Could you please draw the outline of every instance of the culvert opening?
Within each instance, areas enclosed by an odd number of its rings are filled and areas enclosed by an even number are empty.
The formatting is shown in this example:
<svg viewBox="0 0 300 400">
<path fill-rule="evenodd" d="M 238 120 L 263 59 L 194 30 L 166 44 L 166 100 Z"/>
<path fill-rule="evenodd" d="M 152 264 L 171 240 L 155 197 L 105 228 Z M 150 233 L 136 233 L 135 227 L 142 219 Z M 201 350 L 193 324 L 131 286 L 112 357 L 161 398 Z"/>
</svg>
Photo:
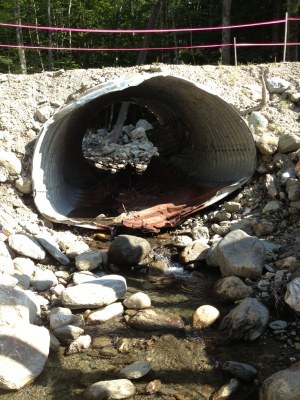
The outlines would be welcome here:
<svg viewBox="0 0 300 400">
<path fill-rule="evenodd" d="M 193 83 L 177 77 L 161 74 L 149 75 L 143 74 L 102 84 L 58 111 L 44 126 L 38 138 L 34 153 L 32 174 L 36 206 L 43 215 L 53 221 L 93 228 L 106 228 L 117 225 L 157 232 L 161 228 L 175 225 L 188 215 L 206 207 L 231 193 L 249 180 L 255 170 L 256 160 L 255 144 L 251 133 L 241 117 L 231 106 L 218 97 L 203 90 Z M 109 143 L 107 132 L 114 127 L 119 110 L 123 102 L 131 103 L 119 143 Z M 139 120 L 146 120 L 152 127 L 145 129 L 144 144 L 142 137 L 130 138 L 131 154 L 125 156 L 126 142 L 132 127 L 136 128 Z M 112 151 L 113 146 L 121 145 L 120 157 L 111 158 L 110 162 L 105 162 L 103 153 Z M 145 169 L 135 160 L 134 151 L 148 155 Z M 147 145 L 152 146 L 153 151 L 147 150 Z"/>
</svg>

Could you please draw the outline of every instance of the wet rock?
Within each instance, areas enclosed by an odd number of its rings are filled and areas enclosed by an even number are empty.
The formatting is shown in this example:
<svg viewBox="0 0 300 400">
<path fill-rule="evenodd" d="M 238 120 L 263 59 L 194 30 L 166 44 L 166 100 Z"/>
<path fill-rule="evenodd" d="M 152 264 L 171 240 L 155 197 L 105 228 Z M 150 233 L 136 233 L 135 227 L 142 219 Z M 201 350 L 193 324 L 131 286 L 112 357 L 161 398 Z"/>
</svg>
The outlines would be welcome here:
<svg viewBox="0 0 300 400">
<path fill-rule="evenodd" d="M 68 355 L 75 354 L 82 352 L 86 350 L 90 347 L 91 343 L 91 336 L 87 335 L 81 335 L 75 340 L 71 343 L 66 351 L 67 356 Z"/>
<path fill-rule="evenodd" d="M 55 275 L 51 270 L 47 269 L 36 268 L 33 275 L 31 279 L 31 285 L 39 292 L 44 291 L 49 289 L 53 286 L 55 286 L 59 283 Z"/>
<path fill-rule="evenodd" d="M 257 370 L 252 365 L 244 363 L 241 363 L 233 361 L 226 361 L 222 366 L 222 370 L 229 373 L 237 378 L 238 378 L 244 381 L 249 382 L 253 381 L 256 378 L 257 374 Z"/>
<path fill-rule="evenodd" d="M 267 127 L 268 125 L 268 121 L 260 112 L 254 111 L 250 114 L 249 120 L 249 124 L 250 126 L 252 125 L 256 127 Z"/>
<path fill-rule="evenodd" d="M 129 379 L 138 379 L 144 376 L 149 373 L 152 368 L 151 362 L 147 361 L 137 361 L 123 368 L 120 372 L 120 376 Z"/>
<path fill-rule="evenodd" d="M 231 277 L 226 277 L 217 281 L 214 288 L 217 296 L 223 301 L 232 301 L 232 302 L 243 299 L 250 296 L 252 291 L 250 287 L 245 284 L 239 277 L 233 276 L 229 276 Z"/>
<path fill-rule="evenodd" d="M 126 308 L 133 309 L 141 309 L 150 308 L 151 306 L 151 301 L 150 297 L 146 294 L 142 292 L 138 292 L 130 296 L 123 301 L 123 303 Z"/>
<path fill-rule="evenodd" d="M 116 317 L 123 315 L 124 309 L 122 304 L 118 302 L 116 303 L 110 304 L 106 306 L 101 309 L 94 311 L 89 314 L 87 318 L 87 323 L 90 324 L 101 324 L 106 322 Z"/>
<path fill-rule="evenodd" d="M 234 392 L 236 392 L 239 386 L 240 385 L 238 380 L 234 378 L 232 378 L 228 383 L 224 385 L 219 389 L 211 396 L 211 400 L 224 400 L 228 399 L 232 396 Z"/>
<path fill-rule="evenodd" d="M 289 368 L 280 371 L 272 375 L 268 378 L 264 380 L 262 387 L 260 391 L 260 400 L 295 400 L 300 398 L 300 363 L 298 362 L 293 365 Z"/>
<path fill-rule="evenodd" d="M 21 326 L 0 326 L 1 345 L 0 358 L 0 388 L 10 390 L 18 390 L 30 383 L 41 373 L 48 358 L 50 342 L 50 336 L 47 329 L 29 324 L 24 324 Z"/>
<path fill-rule="evenodd" d="M 26 194 L 30 194 L 32 191 L 32 182 L 30 178 L 28 177 L 22 176 L 15 181 L 15 186 L 21 193 Z"/>
<path fill-rule="evenodd" d="M 269 327 L 274 331 L 279 330 L 283 330 L 287 328 L 287 322 L 282 320 L 277 320 L 273 321 L 269 323 Z"/>
<path fill-rule="evenodd" d="M 68 344 L 75 340 L 81 335 L 85 332 L 84 331 L 83 329 L 79 327 L 71 325 L 64 325 L 62 326 L 57 328 L 52 331 L 52 332 L 58 339 L 64 343 Z"/>
<path fill-rule="evenodd" d="M 13 152 L 5 151 L 0 151 L 0 166 L 4 167 L 8 171 L 10 175 L 18 175 L 21 173 L 22 167 L 21 162 Z"/>
<path fill-rule="evenodd" d="M 203 329 L 211 325 L 219 318 L 220 314 L 219 310 L 216 308 L 212 306 L 208 305 L 204 305 L 197 308 L 193 315 L 193 328 L 196 329 Z"/>
<path fill-rule="evenodd" d="M 300 315 L 300 277 L 293 279 L 287 286 L 287 290 L 285 296 L 285 301 L 292 309 L 292 310 L 296 312 L 296 314 Z"/>
<path fill-rule="evenodd" d="M 19 254 L 26 257 L 37 260 L 42 260 L 44 259 L 46 255 L 44 250 L 34 238 L 21 233 L 17 233 L 9 236 L 8 240 L 9 246 Z"/>
<path fill-rule="evenodd" d="M 108 253 L 109 262 L 119 265 L 133 266 L 137 264 L 149 254 L 151 250 L 151 247 L 148 241 L 142 238 L 130 235 L 120 235 L 114 239 L 109 248 Z"/>
<path fill-rule="evenodd" d="M 140 311 L 135 315 L 131 318 L 129 318 L 127 322 L 133 327 L 137 329 L 146 330 L 154 330 L 173 329 L 177 330 L 179 329 L 183 329 L 184 327 L 183 323 L 180 317 L 173 315 L 168 314 L 163 312 L 163 311 L 151 309 L 147 309 Z"/>
<path fill-rule="evenodd" d="M 239 303 L 230 313 L 225 316 L 220 325 L 220 329 L 225 331 L 225 333 L 228 341 L 244 339 L 242 340 L 252 341 L 258 338 L 264 331 L 268 323 L 269 317 L 269 312 L 267 308 L 257 300 L 253 298 L 246 298 Z"/>
<path fill-rule="evenodd" d="M 290 83 L 287 81 L 279 77 L 270 77 L 266 79 L 266 84 L 267 88 L 270 93 L 274 93 L 281 94 L 288 90 L 290 86 Z"/>
<path fill-rule="evenodd" d="M 130 380 L 126 379 L 115 379 L 117 380 L 101 381 L 97 382 L 92 385 L 87 389 L 86 389 L 84 393 L 84 397 L 89 400 L 103 400 L 112 399 L 110 400 L 119 399 L 123 399 L 128 398 L 134 395 L 136 391 L 135 387 Z"/>
<path fill-rule="evenodd" d="M 184 248 L 189 245 L 193 242 L 193 240 L 190 236 L 184 235 L 177 235 L 179 236 L 174 236 L 176 237 L 172 240 L 172 244 L 180 248 Z"/>
<path fill-rule="evenodd" d="M 284 134 L 279 137 L 278 147 L 278 151 L 281 153 L 287 153 L 298 150 L 300 147 L 300 135 L 297 135 L 293 133 L 286 133 L 288 134 Z"/>
<path fill-rule="evenodd" d="M 218 243 L 218 263 L 223 276 L 229 276 L 234 275 L 243 277 L 256 278 L 260 276 L 265 262 L 266 254 L 265 248 L 258 238 L 250 236 L 241 230 L 236 230 L 231 232 Z"/>
<path fill-rule="evenodd" d="M 41 236 L 36 237 L 36 238 L 42 247 L 46 249 L 52 256 L 55 259 L 59 262 L 64 265 L 68 265 L 70 261 L 66 255 L 61 252 L 59 248 L 52 243 L 46 238 Z"/>
<path fill-rule="evenodd" d="M 95 269 L 99 267 L 102 263 L 102 253 L 99 251 L 89 251 L 80 254 L 76 256 L 75 260 L 75 264 L 78 270 L 83 271 L 90 271 Z"/>
<path fill-rule="evenodd" d="M 208 251 L 210 247 L 206 242 L 201 239 L 200 239 L 191 243 L 190 245 L 186 246 L 179 256 L 180 261 L 184 264 L 189 264 L 195 262 L 202 261 L 200 260 L 205 260 L 208 254 Z"/>
<path fill-rule="evenodd" d="M 66 288 L 62 293 L 61 298 L 63 305 L 72 309 L 89 308 L 98 308 L 110 304 L 123 297 L 126 293 L 127 287 L 125 278 L 118 275 L 107 275 L 92 281 L 93 282 L 82 283 L 76 286 Z"/>
</svg>

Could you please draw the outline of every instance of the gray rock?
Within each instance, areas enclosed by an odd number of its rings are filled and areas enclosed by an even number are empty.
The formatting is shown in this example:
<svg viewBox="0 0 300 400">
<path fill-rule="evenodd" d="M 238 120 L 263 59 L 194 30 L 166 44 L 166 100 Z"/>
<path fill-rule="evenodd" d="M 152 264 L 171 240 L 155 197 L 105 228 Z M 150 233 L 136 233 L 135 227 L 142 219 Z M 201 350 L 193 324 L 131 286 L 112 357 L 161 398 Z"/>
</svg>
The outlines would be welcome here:
<svg viewBox="0 0 300 400">
<path fill-rule="evenodd" d="M 70 261 L 66 255 L 61 252 L 59 248 L 50 242 L 47 238 L 40 236 L 38 236 L 37 239 L 41 246 L 45 248 L 52 256 L 55 259 L 59 262 L 64 265 L 68 265 Z"/>
<path fill-rule="evenodd" d="M 244 363 L 241 363 L 233 361 L 228 361 L 224 363 L 223 363 L 222 367 L 221 367 L 223 371 L 227 372 L 240 379 L 247 382 L 253 381 L 256 378 L 257 374 L 257 370 L 252 365 Z"/>
<path fill-rule="evenodd" d="M 270 77 L 266 79 L 266 84 L 267 88 L 270 93 L 274 93 L 281 94 L 285 92 L 290 87 L 290 83 L 287 81 L 279 77 Z"/>
<path fill-rule="evenodd" d="M 300 148 L 300 135 L 297 135 L 293 133 L 286 133 L 288 134 L 284 134 L 279 137 L 278 147 L 278 151 L 281 153 L 287 153 L 291 152 L 296 151 Z"/>
<path fill-rule="evenodd" d="M 102 263 L 102 253 L 99 251 L 94 250 L 96 251 L 90 251 L 82 253 L 76 256 L 75 260 L 75 264 L 78 270 L 83 271 L 90 271 L 95 269 L 99 267 Z"/>
<path fill-rule="evenodd" d="M 215 291 L 219 299 L 223 301 L 228 301 L 232 302 L 243 299 L 250 296 L 252 291 L 251 288 L 246 285 L 239 277 L 235 276 L 231 276 L 218 280 L 215 285 Z"/>
<path fill-rule="evenodd" d="M 234 275 L 243 277 L 256 278 L 260 276 L 266 259 L 266 251 L 264 246 L 258 238 L 250 236 L 241 230 L 236 230 L 231 232 L 219 242 L 218 249 L 218 263 L 223 276 L 229 276 Z"/>
<path fill-rule="evenodd" d="M 120 376 L 121 376 L 128 379 L 138 379 L 144 376 L 150 372 L 152 368 L 151 362 L 147 361 L 137 361 L 123 368 L 120 372 Z"/>
<path fill-rule="evenodd" d="M 294 202 L 299 201 L 300 199 L 300 184 L 298 179 L 289 179 L 287 183 L 286 189 L 286 193 L 287 191 L 289 201 Z"/>
<path fill-rule="evenodd" d="M 172 244 L 179 248 L 184 248 L 189 245 L 193 242 L 193 240 L 190 236 L 184 235 L 177 235 L 179 236 L 174 236 L 176 237 L 172 240 Z"/>
<path fill-rule="evenodd" d="M 183 322 L 180 317 L 175 315 L 164 313 L 163 311 L 151 309 L 146 309 L 140 311 L 135 315 L 127 321 L 131 326 L 137 329 L 146 330 L 159 330 L 166 329 L 179 330 L 184 328 Z"/>
<path fill-rule="evenodd" d="M 124 309 L 123 305 L 121 303 L 117 302 L 108 305 L 96 311 L 90 313 L 87 318 L 87 323 L 90 324 L 101 324 L 106 322 L 116 317 L 123 315 Z"/>
<path fill-rule="evenodd" d="M 9 246 L 19 254 L 36 260 L 43 260 L 46 256 L 45 252 L 36 240 L 32 237 L 20 233 L 16 233 L 9 236 L 8 240 Z"/>
<path fill-rule="evenodd" d="M 147 121 L 148 120 L 143 119 L 139 119 L 136 124 L 136 128 L 138 128 L 142 127 L 145 131 L 152 129 L 153 129 L 153 128 L 152 124 Z"/>
<path fill-rule="evenodd" d="M 137 292 L 125 299 L 123 303 L 126 308 L 133 309 L 141 309 L 150 308 L 151 306 L 151 301 L 150 297 L 146 294 L 142 292 Z"/>
<path fill-rule="evenodd" d="M 107 275 L 95 280 L 91 282 L 83 283 L 73 287 L 66 288 L 62 293 L 61 298 L 63 305 L 73 309 L 88 308 L 99 308 L 114 302 L 125 295 L 127 290 L 126 280 L 122 276 L 116 275 Z"/>
<path fill-rule="evenodd" d="M 70 325 L 64 325 L 62 326 L 57 328 L 52 331 L 52 332 L 56 337 L 57 338 L 64 343 L 68 344 L 75 340 L 81 335 L 84 333 L 84 329 L 81 328 L 76 326 Z"/>
<path fill-rule="evenodd" d="M 261 127 L 267 127 L 268 123 L 268 121 L 260 112 L 254 111 L 250 114 L 249 119 L 249 123 L 250 127 L 252 125 L 256 127 L 258 126 Z"/>
<path fill-rule="evenodd" d="M 7 151 L 0 151 L 0 165 L 8 170 L 9 174 L 13 175 L 17 175 L 21 173 L 22 167 L 21 161 L 20 161 L 14 153 Z"/>
<path fill-rule="evenodd" d="M 142 238 L 130 235 L 120 235 L 114 239 L 109 248 L 108 253 L 109 262 L 119 265 L 124 265 L 129 266 L 136 265 L 150 253 L 151 247 L 148 241 Z"/>
<path fill-rule="evenodd" d="M 34 274 L 31 279 L 31 284 L 38 292 L 47 290 L 54 286 L 56 286 L 58 283 L 57 277 L 55 275 L 52 271 L 48 269 L 44 269 L 36 268 Z"/>
<path fill-rule="evenodd" d="M 71 325 L 79 327 L 83 324 L 83 321 L 81 317 L 77 315 L 69 314 L 58 313 L 54 313 L 49 316 L 50 328 L 51 329 L 53 330 L 60 327 L 67 325 Z"/>
<path fill-rule="evenodd" d="M 81 335 L 71 343 L 66 351 L 66 355 L 75 354 L 82 352 L 86 350 L 90 347 L 91 343 L 92 340 L 90 335 Z"/>
<path fill-rule="evenodd" d="M 230 313 L 225 316 L 220 325 L 220 329 L 225 331 L 225 340 L 229 341 L 242 339 L 248 341 L 253 341 L 259 337 L 264 331 L 268 323 L 269 317 L 269 310 L 257 300 L 253 298 L 246 298 L 239 303 Z"/>
<path fill-rule="evenodd" d="M 261 400 L 296 400 L 300 398 L 300 362 L 297 362 L 290 367 L 284 370 L 282 370 L 272 375 L 268 378 L 264 380 L 263 384 L 260 391 L 259 398 Z"/>
<path fill-rule="evenodd" d="M 48 331 L 45 327 L 40 327 L 29 324 L 24 324 L 21 326 L 0 326 L 1 345 L 0 358 L 0 388 L 10 390 L 18 390 L 30 383 L 41 373 L 48 358 L 50 342 L 50 336 Z"/>
<path fill-rule="evenodd" d="M 56 337 L 51 331 L 50 333 L 50 350 L 56 352 L 59 350 L 60 344 L 59 340 Z"/>
<path fill-rule="evenodd" d="M 99 279 L 99 276 L 92 273 L 93 272 L 87 271 L 83 271 L 79 272 L 75 272 L 72 276 L 72 281 L 74 285 L 78 285 L 82 283 L 91 282 L 96 279 Z"/>
<path fill-rule="evenodd" d="M 210 247 L 206 242 L 201 239 L 200 239 L 193 242 L 189 245 L 184 248 L 184 250 L 180 253 L 179 258 L 182 263 L 187 264 L 200 261 L 206 259 Z"/>
<path fill-rule="evenodd" d="M 112 400 L 117 399 L 115 400 L 125 399 L 130 397 L 134 395 L 136 391 L 135 387 L 130 380 L 124 379 L 115 379 L 117 380 L 101 381 L 95 383 L 85 390 L 84 397 L 89 400 L 106 400 L 110 399 Z"/>
<path fill-rule="evenodd" d="M 287 285 L 287 290 L 285 296 L 285 301 L 296 313 L 296 314 L 300 315 L 300 277 L 298 277 L 294 279 Z"/>
<path fill-rule="evenodd" d="M 80 254 L 89 251 L 89 246 L 85 242 L 78 240 L 77 241 L 69 245 L 66 249 L 66 255 L 71 258 L 75 258 Z"/>
<path fill-rule="evenodd" d="M 288 324 L 287 323 L 286 321 L 280 320 L 276 320 L 274 321 L 273 321 L 269 323 L 269 327 L 273 330 L 282 330 L 286 329 Z"/>
<path fill-rule="evenodd" d="M 14 267 L 14 271 L 12 275 L 19 280 L 19 284 L 23 289 L 29 289 L 30 285 L 31 278 L 33 275 L 35 268 L 34 262 L 28 258 L 18 257 L 13 260 Z"/>
<path fill-rule="evenodd" d="M 218 246 L 218 242 L 215 242 L 209 249 L 207 254 L 206 261 L 207 266 L 218 267 L 219 267 L 218 260 L 218 252 L 217 248 Z"/>
<path fill-rule="evenodd" d="M 44 106 L 38 109 L 37 109 L 34 115 L 34 116 L 39 122 L 44 123 L 49 119 L 52 111 L 52 108 L 48 106 Z"/>
<path fill-rule="evenodd" d="M 265 206 L 262 211 L 263 214 L 270 214 L 275 213 L 281 210 L 283 205 L 282 206 L 282 202 L 274 200 L 270 201 L 265 205 Z"/>
<path fill-rule="evenodd" d="M 265 185 L 267 190 L 268 195 L 273 199 L 274 199 L 278 196 L 278 192 L 275 185 L 274 176 L 269 174 L 266 174 L 265 180 L 266 179 Z"/>
</svg>

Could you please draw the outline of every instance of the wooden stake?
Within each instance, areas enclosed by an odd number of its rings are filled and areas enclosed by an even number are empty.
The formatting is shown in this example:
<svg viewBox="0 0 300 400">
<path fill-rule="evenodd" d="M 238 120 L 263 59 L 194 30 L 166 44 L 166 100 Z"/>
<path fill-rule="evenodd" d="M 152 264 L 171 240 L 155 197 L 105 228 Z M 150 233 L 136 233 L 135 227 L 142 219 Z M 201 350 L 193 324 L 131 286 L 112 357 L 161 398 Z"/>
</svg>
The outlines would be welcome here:
<svg viewBox="0 0 300 400">
<path fill-rule="evenodd" d="M 237 68 L 237 48 L 236 41 L 236 37 L 234 37 L 234 53 L 235 65 Z"/>
<path fill-rule="evenodd" d="M 285 26 L 284 37 L 284 41 L 283 58 L 283 62 L 287 61 L 286 60 L 286 51 L 287 41 L 288 25 L 288 14 L 286 11 L 285 18 Z"/>
</svg>

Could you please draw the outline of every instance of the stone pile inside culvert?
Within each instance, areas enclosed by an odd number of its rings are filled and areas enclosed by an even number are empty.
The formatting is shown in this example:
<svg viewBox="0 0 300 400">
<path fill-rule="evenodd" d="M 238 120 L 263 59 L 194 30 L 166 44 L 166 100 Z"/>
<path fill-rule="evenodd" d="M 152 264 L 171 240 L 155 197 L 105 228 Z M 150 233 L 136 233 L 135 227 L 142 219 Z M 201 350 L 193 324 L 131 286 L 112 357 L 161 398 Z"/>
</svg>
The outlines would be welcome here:
<svg viewBox="0 0 300 400">
<path fill-rule="evenodd" d="M 108 170 L 112 173 L 122 170 L 128 165 L 132 167 L 138 174 L 142 174 L 147 167 L 152 157 L 159 155 L 157 149 L 151 141 L 147 137 L 147 131 L 153 129 L 152 125 L 144 119 L 139 119 L 135 125 L 129 125 L 123 126 L 121 135 L 117 143 L 110 142 L 110 134 L 104 129 L 93 130 L 89 129 L 85 135 L 83 141 L 83 151 L 85 158 L 92 162 L 94 166 L 100 169 Z"/>
</svg>

